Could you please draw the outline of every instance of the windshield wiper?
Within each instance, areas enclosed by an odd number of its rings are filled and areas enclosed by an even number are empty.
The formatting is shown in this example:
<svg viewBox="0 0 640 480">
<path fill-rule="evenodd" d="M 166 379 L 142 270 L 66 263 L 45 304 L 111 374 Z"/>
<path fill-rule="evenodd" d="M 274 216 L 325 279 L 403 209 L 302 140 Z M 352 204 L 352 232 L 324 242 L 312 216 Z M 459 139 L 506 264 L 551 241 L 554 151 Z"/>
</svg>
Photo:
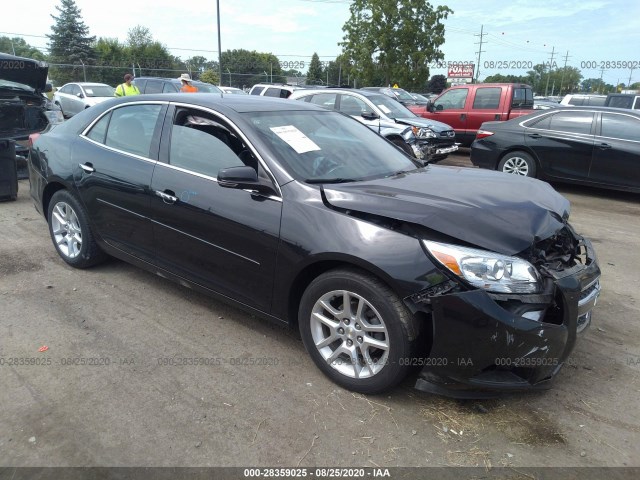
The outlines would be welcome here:
<svg viewBox="0 0 640 480">
<path fill-rule="evenodd" d="M 326 184 L 345 183 L 358 181 L 356 179 L 346 178 L 315 178 L 313 179 L 306 179 L 305 182 L 311 184 L 328 183 Z"/>
</svg>

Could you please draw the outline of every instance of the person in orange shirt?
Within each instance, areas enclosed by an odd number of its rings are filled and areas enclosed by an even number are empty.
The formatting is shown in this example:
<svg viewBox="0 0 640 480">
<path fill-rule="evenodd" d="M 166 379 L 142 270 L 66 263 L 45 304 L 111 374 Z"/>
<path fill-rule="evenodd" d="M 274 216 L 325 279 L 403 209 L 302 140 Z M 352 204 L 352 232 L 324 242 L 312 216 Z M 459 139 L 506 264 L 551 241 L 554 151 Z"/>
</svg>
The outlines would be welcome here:
<svg viewBox="0 0 640 480">
<path fill-rule="evenodd" d="M 194 93 L 198 92 L 198 91 L 197 87 L 196 87 L 191 84 L 192 80 L 189 75 L 190 74 L 184 73 L 179 77 L 182 83 L 182 86 L 180 90 L 180 91 L 184 93 Z"/>
</svg>

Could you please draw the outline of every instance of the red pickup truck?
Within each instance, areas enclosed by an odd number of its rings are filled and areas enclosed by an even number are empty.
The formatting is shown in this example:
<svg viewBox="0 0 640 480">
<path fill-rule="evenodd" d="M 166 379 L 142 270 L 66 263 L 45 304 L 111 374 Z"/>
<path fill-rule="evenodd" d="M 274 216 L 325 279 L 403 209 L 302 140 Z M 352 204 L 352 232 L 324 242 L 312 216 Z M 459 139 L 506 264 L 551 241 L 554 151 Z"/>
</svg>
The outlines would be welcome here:
<svg viewBox="0 0 640 480">
<path fill-rule="evenodd" d="M 457 85 L 446 90 L 433 100 L 425 109 L 412 109 L 413 112 L 423 117 L 439 121 L 452 126 L 456 133 L 456 141 L 467 147 L 472 143 L 481 124 L 487 121 L 504 121 L 533 112 L 533 94 L 530 86 L 522 84 L 500 83 Z"/>
</svg>

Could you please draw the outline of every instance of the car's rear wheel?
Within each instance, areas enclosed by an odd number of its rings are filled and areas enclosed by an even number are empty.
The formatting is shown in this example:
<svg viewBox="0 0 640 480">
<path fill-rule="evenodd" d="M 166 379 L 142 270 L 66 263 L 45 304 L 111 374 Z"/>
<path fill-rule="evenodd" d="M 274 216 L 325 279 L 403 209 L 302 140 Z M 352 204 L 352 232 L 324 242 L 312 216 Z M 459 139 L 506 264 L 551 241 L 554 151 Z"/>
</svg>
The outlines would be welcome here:
<svg viewBox="0 0 640 480">
<path fill-rule="evenodd" d="M 411 147 L 405 142 L 402 139 L 396 138 L 389 140 L 410 156 L 415 158 L 415 156 Z"/>
<path fill-rule="evenodd" d="M 86 268 L 98 264 L 107 258 L 106 254 L 99 248 L 91 231 L 86 212 L 81 204 L 72 194 L 65 190 L 60 190 L 54 194 L 50 201 L 47 216 L 51 238 L 58 253 L 65 262 L 76 268 Z"/>
<path fill-rule="evenodd" d="M 389 389 L 401 381 L 409 371 L 417 334 L 417 326 L 413 317 L 396 294 L 386 285 L 375 277 L 355 269 L 340 269 L 330 271 L 316 278 L 307 288 L 302 298 L 299 310 L 299 327 L 304 344 L 315 364 L 333 381 L 350 390 L 369 394 L 378 393 Z"/>
<path fill-rule="evenodd" d="M 530 155 L 525 152 L 519 151 L 513 151 L 515 152 L 510 152 L 503 157 L 498 166 L 498 170 L 502 172 L 523 176 L 536 177 L 536 164 L 534 159 Z"/>
</svg>

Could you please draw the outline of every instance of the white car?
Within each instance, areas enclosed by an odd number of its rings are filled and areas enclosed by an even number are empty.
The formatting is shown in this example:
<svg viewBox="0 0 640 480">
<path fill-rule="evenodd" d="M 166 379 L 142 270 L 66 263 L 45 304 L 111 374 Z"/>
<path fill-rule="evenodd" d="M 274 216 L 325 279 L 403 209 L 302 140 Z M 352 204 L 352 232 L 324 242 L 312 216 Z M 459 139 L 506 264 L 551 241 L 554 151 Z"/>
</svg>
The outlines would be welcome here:
<svg viewBox="0 0 640 480">
<path fill-rule="evenodd" d="M 67 83 L 55 92 L 53 97 L 54 103 L 60 107 L 65 117 L 70 117 L 80 112 L 85 109 L 110 98 L 113 98 L 115 89 L 107 84 L 95 83 L 78 82 L 76 83 Z"/>
<path fill-rule="evenodd" d="M 238 88 L 225 86 L 218 86 L 219 89 L 223 91 L 223 93 L 228 94 L 233 94 L 246 95 L 247 93 L 243 90 Z"/>
</svg>

